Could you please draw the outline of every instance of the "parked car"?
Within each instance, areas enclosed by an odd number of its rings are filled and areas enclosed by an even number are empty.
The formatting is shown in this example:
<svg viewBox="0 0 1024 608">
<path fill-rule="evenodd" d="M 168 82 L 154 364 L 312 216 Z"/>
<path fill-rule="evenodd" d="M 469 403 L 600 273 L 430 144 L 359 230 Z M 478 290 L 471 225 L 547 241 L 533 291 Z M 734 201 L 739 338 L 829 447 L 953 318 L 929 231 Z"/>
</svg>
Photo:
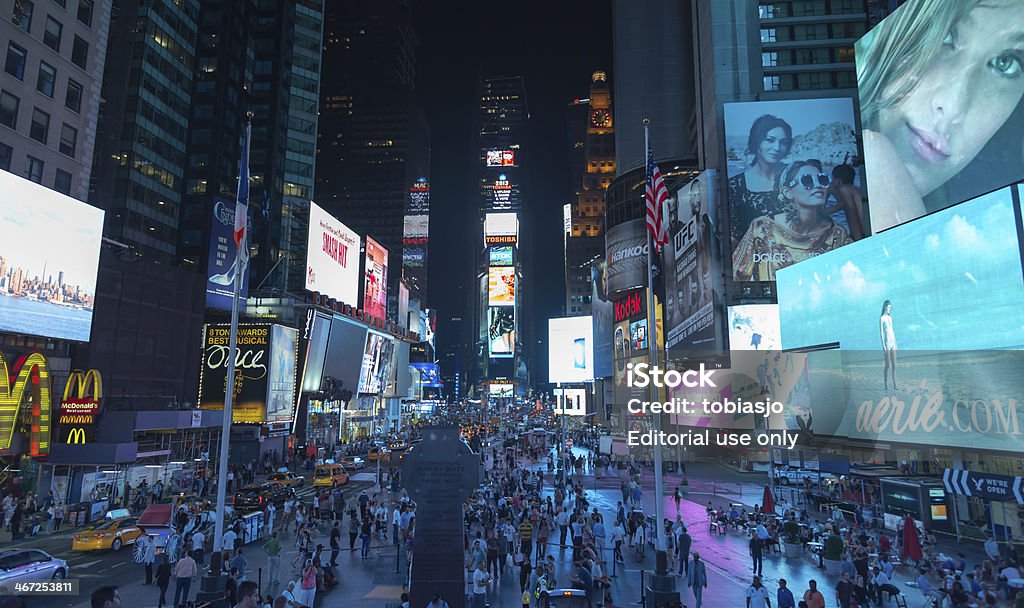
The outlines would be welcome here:
<svg viewBox="0 0 1024 608">
<path fill-rule="evenodd" d="M 106 550 L 119 551 L 123 546 L 135 543 L 138 538 L 144 534 L 143 530 L 137 526 L 137 517 L 123 517 L 116 519 L 103 521 L 74 535 L 72 543 L 72 550 L 79 551 Z"/>
<path fill-rule="evenodd" d="M 55 580 L 65 579 L 70 573 L 70 567 L 65 560 L 55 557 L 42 550 L 33 548 L 21 548 L 0 552 L 0 595 L 14 594 L 14 587 L 15 583 Z"/>
<path fill-rule="evenodd" d="M 232 500 L 232 506 L 240 512 L 249 512 L 264 509 L 267 505 L 272 503 L 278 508 L 282 507 L 287 500 L 290 492 L 286 487 L 278 483 L 266 483 L 261 485 L 248 485 L 241 488 L 234 496 Z"/>
<path fill-rule="evenodd" d="M 356 456 L 346 456 L 340 460 L 341 464 L 348 470 L 360 470 L 366 467 L 366 461 L 362 457 Z"/>
<path fill-rule="evenodd" d="M 270 475 L 267 480 L 268 483 L 278 483 L 290 487 L 302 487 L 305 482 L 304 476 L 299 475 L 289 472 L 278 472 Z"/>
<path fill-rule="evenodd" d="M 803 485 L 807 479 L 812 483 L 817 483 L 820 479 L 824 484 L 835 478 L 827 473 L 823 474 L 818 471 L 803 469 L 787 465 L 775 466 L 773 472 L 776 483 L 782 485 Z"/>
</svg>

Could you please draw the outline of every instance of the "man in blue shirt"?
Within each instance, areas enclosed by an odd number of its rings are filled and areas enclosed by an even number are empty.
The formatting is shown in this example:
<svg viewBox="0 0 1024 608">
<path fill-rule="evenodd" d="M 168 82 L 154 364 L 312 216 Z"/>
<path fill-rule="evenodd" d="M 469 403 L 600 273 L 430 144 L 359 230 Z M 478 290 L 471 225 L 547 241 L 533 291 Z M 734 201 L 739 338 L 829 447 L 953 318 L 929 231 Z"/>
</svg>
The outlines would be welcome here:
<svg viewBox="0 0 1024 608">
<path fill-rule="evenodd" d="M 574 587 L 581 589 L 587 593 L 588 603 L 592 605 L 591 594 L 592 596 L 593 578 L 591 572 L 579 560 L 574 563 L 574 569 L 571 575 L 571 579 Z"/>
<path fill-rule="evenodd" d="M 777 608 L 795 608 L 796 605 L 794 597 L 791 591 L 787 586 L 787 581 L 784 579 L 779 579 L 779 588 L 777 592 Z"/>
</svg>

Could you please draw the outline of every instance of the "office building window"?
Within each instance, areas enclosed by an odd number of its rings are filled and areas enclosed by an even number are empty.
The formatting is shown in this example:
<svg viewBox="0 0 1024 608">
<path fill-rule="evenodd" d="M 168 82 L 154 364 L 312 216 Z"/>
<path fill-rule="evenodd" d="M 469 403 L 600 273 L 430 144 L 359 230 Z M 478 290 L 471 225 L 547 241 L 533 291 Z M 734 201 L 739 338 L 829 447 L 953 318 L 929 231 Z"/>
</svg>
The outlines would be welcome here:
<svg viewBox="0 0 1024 608">
<path fill-rule="evenodd" d="M 68 172 L 57 168 L 54 181 L 54 190 L 70 196 L 72 175 Z"/>
<path fill-rule="evenodd" d="M 797 82 L 798 89 L 821 89 L 833 87 L 831 73 L 827 72 L 815 72 L 813 73 L 802 73 L 798 75 Z"/>
<path fill-rule="evenodd" d="M 767 43 L 776 42 L 777 38 L 777 32 L 776 28 L 763 28 L 760 30 L 761 34 L 761 43 Z"/>
<path fill-rule="evenodd" d="M 94 0 L 79 0 L 77 15 L 78 20 L 87 26 L 91 26 L 93 15 Z"/>
<path fill-rule="evenodd" d="M 12 129 L 16 129 L 17 118 L 20 102 L 19 98 L 3 90 L 0 94 L 0 123 Z"/>
<path fill-rule="evenodd" d="M 29 136 L 42 144 L 47 144 L 50 115 L 34 107 L 32 117 Z"/>
<path fill-rule="evenodd" d="M 776 67 L 778 64 L 778 52 L 762 52 L 762 67 Z"/>
<path fill-rule="evenodd" d="M 856 75 L 855 71 L 850 70 L 848 71 L 839 71 L 835 72 L 835 77 L 836 81 L 835 86 L 838 88 L 854 88 L 857 86 Z"/>
<path fill-rule="evenodd" d="M 792 16 L 796 17 L 805 16 L 818 16 L 826 14 L 826 4 L 825 0 L 804 0 L 791 3 Z"/>
<path fill-rule="evenodd" d="M 79 114 L 83 93 L 83 86 L 75 81 L 70 79 L 68 81 L 65 103 L 65 107 L 74 112 Z"/>
<path fill-rule="evenodd" d="M 19 80 L 23 80 L 27 53 L 25 49 L 14 43 L 10 42 L 8 47 L 5 65 L 5 71 Z"/>
<path fill-rule="evenodd" d="M 780 80 L 779 76 L 763 76 L 763 82 L 764 90 L 767 92 L 775 91 L 779 90 L 780 84 Z"/>
<path fill-rule="evenodd" d="M 842 47 L 835 49 L 835 61 L 843 63 L 851 63 L 855 62 L 855 53 L 853 47 Z"/>
<path fill-rule="evenodd" d="M 30 0 L 15 0 L 11 16 L 11 22 L 27 33 L 30 31 L 32 16 L 34 5 Z"/>
<path fill-rule="evenodd" d="M 89 48 L 87 42 L 83 39 L 76 35 L 74 38 L 71 60 L 77 66 L 86 69 Z"/>
<path fill-rule="evenodd" d="M 26 161 L 25 176 L 30 180 L 37 183 L 42 183 L 42 176 L 44 164 L 42 160 L 36 158 L 28 155 Z"/>
<path fill-rule="evenodd" d="M 0 143 L 0 170 L 10 171 L 10 169 L 13 153 L 13 148 L 8 145 Z"/>
<path fill-rule="evenodd" d="M 37 91 L 38 91 L 51 98 L 54 96 L 54 92 L 56 79 L 56 70 L 48 64 L 44 62 L 40 62 L 37 80 Z"/>
<path fill-rule="evenodd" d="M 62 24 L 56 20 L 49 16 L 47 16 L 46 24 L 43 37 L 43 42 L 52 49 L 58 52 L 60 51 L 60 45 L 62 37 Z"/>
<path fill-rule="evenodd" d="M 62 7 L 62 8 L 66 8 L 66 0 L 53 0 L 54 3 Z"/>
<path fill-rule="evenodd" d="M 77 141 L 77 129 L 65 123 L 64 123 L 62 127 L 59 148 L 60 152 L 74 159 Z"/>
</svg>

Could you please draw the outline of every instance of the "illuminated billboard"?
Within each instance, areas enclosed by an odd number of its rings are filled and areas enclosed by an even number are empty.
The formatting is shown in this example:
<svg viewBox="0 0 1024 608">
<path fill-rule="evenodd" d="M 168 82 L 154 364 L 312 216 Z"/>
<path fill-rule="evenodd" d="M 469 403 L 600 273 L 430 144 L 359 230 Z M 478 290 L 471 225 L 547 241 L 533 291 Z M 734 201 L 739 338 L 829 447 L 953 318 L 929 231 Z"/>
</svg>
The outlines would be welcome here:
<svg viewBox="0 0 1024 608">
<path fill-rule="evenodd" d="M 513 356 L 515 349 L 515 332 L 516 328 L 515 307 L 511 306 L 488 307 L 488 329 L 487 333 L 488 339 L 488 352 L 490 357 L 499 358 Z"/>
<path fill-rule="evenodd" d="M 487 213 L 485 216 L 484 227 L 485 245 L 515 244 L 517 241 L 519 223 L 517 213 Z"/>
<path fill-rule="evenodd" d="M 856 194 L 857 204 L 848 201 L 854 193 L 839 190 L 839 184 L 832 184 L 836 168 L 848 178 L 858 151 L 852 100 L 848 98 L 728 103 L 723 106 L 727 155 L 730 237 L 735 281 L 774 281 L 777 270 L 840 247 L 863 236 L 863 220 L 860 213 L 860 196 Z M 856 190 L 857 179 L 853 178 L 849 187 Z"/>
<path fill-rule="evenodd" d="M 591 310 L 593 321 L 594 351 L 594 372 L 596 378 L 610 378 L 613 373 L 613 325 L 614 305 L 608 296 L 606 286 L 606 260 L 602 259 L 591 265 Z"/>
<path fill-rule="evenodd" d="M 361 241 L 359 236 L 316 204 L 311 202 L 306 267 L 305 288 L 310 291 L 318 292 L 348 305 L 357 306 L 359 285 L 359 257 Z"/>
<path fill-rule="evenodd" d="M 992 3 L 909 0 L 854 44 L 872 229 L 877 232 L 1018 181 L 1024 176 L 1024 148 L 1020 145 L 1024 129 L 1024 113 L 1020 103 L 1024 89 L 1020 75 L 1024 67 L 1019 41 L 1024 14 L 1024 3 L 1017 1 Z"/>
<path fill-rule="evenodd" d="M 510 149 L 504 150 L 487 150 L 485 154 L 486 167 L 508 167 L 515 166 L 515 151 Z"/>
<path fill-rule="evenodd" d="M 719 241 L 718 207 L 715 195 L 716 190 L 715 171 L 708 169 L 680 188 L 672 191 L 668 200 L 669 240 L 665 247 L 666 321 L 667 332 L 666 343 L 670 357 L 689 358 L 698 354 L 690 351 L 708 351 L 724 350 L 723 333 L 720 328 L 724 291 Z"/>
<path fill-rule="evenodd" d="M 417 371 L 419 380 L 422 386 L 430 388 L 441 388 L 442 386 L 439 366 L 435 363 L 412 363 L 408 365 Z"/>
<path fill-rule="evenodd" d="M 728 307 L 728 321 L 730 350 L 782 350 L 778 305 L 765 305 L 740 305 Z"/>
<path fill-rule="evenodd" d="M 488 393 L 491 398 L 512 398 L 514 395 L 514 384 L 508 383 L 492 383 L 488 385 Z"/>
<path fill-rule="evenodd" d="M 782 346 L 787 349 L 836 344 L 844 350 L 877 350 L 898 344 L 899 350 L 974 350 L 1024 347 L 1024 334 L 1009 329 L 1024 327 L 1024 288 L 1012 188 L 1004 188 L 786 269 L 779 274 L 778 291 Z"/>
<path fill-rule="evenodd" d="M 90 338 L 104 215 L 103 211 L 6 171 L 0 171 L 0 332 L 33 335 L 85 342 Z"/>
<path fill-rule="evenodd" d="M 403 219 L 403 239 L 416 239 L 428 237 L 429 227 L 429 215 L 406 215 Z"/>
<path fill-rule="evenodd" d="M 264 323 L 241 323 L 238 327 L 238 349 L 235 360 L 235 394 L 232 409 L 232 421 L 238 423 L 266 423 L 290 420 L 294 401 L 297 334 L 295 329 Z M 230 331 L 229 324 L 204 325 L 203 353 L 200 373 L 199 404 L 200 409 L 223 410 L 229 358 L 228 354 Z"/>
<path fill-rule="evenodd" d="M 207 274 L 206 303 L 207 307 L 231 311 L 234 292 L 234 275 L 238 267 L 237 250 L 234 240 L 235 201 L 216 196 L 212 210 L 210 240 L 207 262 Z M 243 302 L 248 293 L 249 265 L 246 264 L 239 295 Z M 251 219 L 249 228 L 251 231 Z"/>
<path fill-rule="evenodd" d="M 606 283 L 608 295 L 614 295 L 624 290 L 645 286 L 647 281 L 647 255 L 648 251 L 646 223 L 642 218 L 628 221 L 610 228 L 605 235 L 606 263 Z"/>
<path fill-rule="evenodd" d="M 513 250 L 512 246 L 495 246 L 490 248 L 488 252 L 489 264 L 491 266 L 511 266 L 513 263 Z"/>
<path fill-rule="evenodd" d="M 385 369 L 390 363 L 390 359 L 394 342 L 391 337 L 369 330 L 364 347 L 358 391 L 361 394 L 378 394 L 384 389 Z"/>
<path fill-rule="evenodd" d="M 488 268 L 488 306 L 514 306 L 516 294 L 516 275 L 514 267 L 506 266 Z"/>
<path fill-rule="evenodd" d="M 548 320 L 548 360 L 549 370 L 548 383 L 576 383 L 594 380 L 594 352 L 592 316 L 578 316 L 578 317 L 554 318 Z"/>
<path fill-rule="evenodd" d="M 553 413 L 556 415 L 579 416 L 585 416 L 587 408 L 586 405 L 586 389 L 578 388 L 554 388 L 555 404 Z"/>
<path fill-rule="evenodd" d="M 387 315 L 387 289 L 388 251 L 371 237 L 366 236 L 366 246 L 363 285 L 363 300 L 362 307 L 365 313 L 374 318 L 385 319 Z"/>
</svg>

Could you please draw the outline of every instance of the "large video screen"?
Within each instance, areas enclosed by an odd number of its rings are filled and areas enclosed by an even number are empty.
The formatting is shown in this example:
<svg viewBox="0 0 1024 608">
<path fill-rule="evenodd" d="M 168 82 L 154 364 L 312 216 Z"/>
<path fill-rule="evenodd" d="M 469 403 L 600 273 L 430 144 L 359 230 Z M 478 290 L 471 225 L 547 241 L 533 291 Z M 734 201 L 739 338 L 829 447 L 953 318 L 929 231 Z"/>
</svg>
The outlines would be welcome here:
<svg viewBox="0 0 1024 608">
<path fill-rule="evenodd" d="M 548 358 L 549 370 L 548 383 L 578 383 L 594 380 L 594 357 L 592 316 L 580 316 L 564 318 L 553 318 L 548 320 Z"/>
<path fill-rule="evenodd" d="M 728 319 L 730 350 L 782 350 L 778 305 L 738 305 L 728 307 Z"/>
<path fill-rule="evenodd" d="M 593 321 L 594 351 L 594 373 L 596 378 L 610 378 L 613 374 L 613 326 L 614 304 L 608 296 L 606 274 L 607 260 L 603 258 L 591 265 L 591 309 Z"/>
<path fill-rule="evenodd" d="M 515 334 L 516 328 L 515 307 L 511 306 L 488 307 L 488 328 L 487 332 L 489 356 L 494 358 L 509 357 L 513 356 L 515 349 Z"/>
<path fill-rule="evenodd" d="M 492 167 L 515 166 L 515 154 L 514 150 L 509 149 L 505 150 L 487 150 L 485 157 L 487 167 Z"/>
<path fill-rule="evenodd" d="M 340 315 L 334 315 L 332 320 L 327 350 L 324 360 L 322 386 L 332 382 L 340 390 L 346 390 L 356 394 L 358 390 L 365 352 L 364 346 L 367 340 L 368 328 Z"/>
<path fill-rule="evenodd" d="M 511 266 L 513 262 L 513 246 L 494 246 L 489 248 L 488 255 L 490 266 Z"/>
<path fill-rule="evenodd" d="M 489 267 L 488 272 L 488 306 L 513 306 L 515 303 L 516 289 L 516 276 L 514 267 L 504 266 L 499 267 Z"/>
<path fill-rule="evenodd" d="M 688 183 L 671 193 L 668 203 L 669 224 L 668 228 L 669 240 L 665 248 L 666 322 L 668 333 L 666 341 L 670 359 L 676 353 L 691 357 L 697 354 L 689 351 L 715 351 L 724 349 L 723 333 L 720 326 L 724 292 L 718 230 L 718 214 L 715 196 L 715 172 L 710 170 L 702 173 Z"/>
<path fill-rule="evenodd" d="M 6 171 L 0 171 L 0 332 L 25 334 L 87 342 L 90 338 L 104 215 L 103 211 Z"/>
<path fill-rule="evenodd" d="M 370 330 L 367 335 L 360 372 L 359 394 L 379 394 L 383 388 L 384 368 L 391 353 L 391 348 L 393 341 L 390 337 Z"/>
<path fill-rule="evenodd" d="M 419 373 L 419 380 L 422 386 L 430 388 L 441 388 L 442 386 L 439 364 L 433 363 L 412 363 L 408 365 Z"/>
<path fill-rule="evenodd" d="M 857 74 L 872 229 L 877 232 L 985 193 L 1024 178 L 1024 109 L 1022 105 L 1024 61 L 1020 41 L 1024 12 L 1024 3 L 1017 1 L 985 3 L 975 1 L 947 2 L 909 0 L 855 44 Z"/>
<path fill-rule="evenodd" d="M 774 281 L 777 270 L 842 246 L 863 236 L 864 228 L 858 185 L 860 181 L 852 164 L 858 156 L 857 138 L 852 101 L 848 98 L 725 103 L 724 115 L 727 156 L 730 233 L 734 281 Z"/>
<path fill-rule="evenodd" d="M 234 292 L 235 273 L 238 267 L 237 251 L 234 240 L 235 201 L 216 196 L 212 210 L 210 241 L 207 262 L 207 274 L 206 303 L 207 307 L 231 311 Z M 246 265 L 240 288 L 240 299 L 247 298 L 250 265 Z M 251 218 L 249 222 L 251 231 Z"/>
<path fill-rule="evenodd" d="M 270 365 L 265 420 L 269 423 L 290 421 L 292 417 L 296 383 L 296 369 L 298 338 L 298 333 L 295 329 L 276 324 L 272 326 L 271 335 Z"/>
<path fill-rule="evenodd" d="M 310 291 L 315 291 L 352 306 L 358 306 L 360 237 L 346 226 L 317 205 L 311 202 L 306 267 L 305 288 Z"/>
<path fill-rule="evenodd" d="M 785 349 L 837 344 L 844 350 L 971 350 L 1024 348 L 1024 333 L 1008 329 L 1024 327 L 1024 284 L 1011 188 L 1004 188 L 781 271 L 777 282 L 782 342 Z"/>
<path fill-rule="evenodd" d="M 363 281 L 363 310 L 372 317 L 382 319 L 387 318 L 387 284 L 388 262 L 388 251 L 371 237 L 366 236 L 365 267 Z"/>
</svg>

